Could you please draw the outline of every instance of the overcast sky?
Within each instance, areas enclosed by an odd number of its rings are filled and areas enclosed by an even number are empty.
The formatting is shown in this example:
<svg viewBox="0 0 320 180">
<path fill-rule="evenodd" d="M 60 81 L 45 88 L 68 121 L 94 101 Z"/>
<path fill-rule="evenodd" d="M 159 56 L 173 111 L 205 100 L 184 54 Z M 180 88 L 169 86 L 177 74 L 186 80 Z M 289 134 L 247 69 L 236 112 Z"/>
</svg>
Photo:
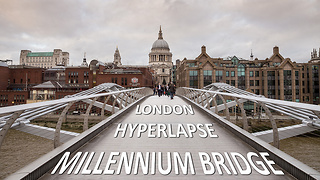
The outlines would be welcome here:
<svg viewBox="0 0 320 180">
<path fill-rule="evenodd" d="M 117 45 L 122 58 L 122 64 L 147 65 L 149 53 L 153 43 L 157 39 L 160 25 L 162 26 L 163 36 L 168 43 L 173 56 L 173 60 L 186 58 L 194 60 L 200 53 L 202 44 L 207 47 L 207 53 L 212 57 L 225 57 L 235 55 L 245 59 L 249 59 L 251 48 L 255 57 L 262 59 L 270 58 L 273 46 L 279 46 L 282 56 L 297 62 L 307 62 L 310 58 L 310 53 L 313 48 L 320 49 L 320 0 L 269 0 L 265 1 L 253 0 L 124 0 L 43 0 L 0 0 L 0 59 L 13 59 L 15 64 L 19 64 L 20 50 L 26 49 L 36 52 L 49 52 L 56 48 L 61 49 L 70 53 L 70 65 L 80 65 L 82 61 L 84 52 L 86 52 L 88 61 L 95 59 L 104 62 L 111 62 Z"/>
</svg>

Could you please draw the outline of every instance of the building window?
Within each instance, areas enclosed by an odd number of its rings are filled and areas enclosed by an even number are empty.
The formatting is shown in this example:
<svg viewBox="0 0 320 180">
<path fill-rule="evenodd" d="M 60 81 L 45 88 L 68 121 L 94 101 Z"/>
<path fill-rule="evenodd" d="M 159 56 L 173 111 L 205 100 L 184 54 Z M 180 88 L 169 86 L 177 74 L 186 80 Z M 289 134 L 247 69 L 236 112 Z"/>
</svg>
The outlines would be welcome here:
<svg viewBox="0 0 320 180">
<path fill-rule="evenodd" d="M 243 89 L 244 91 L 245 87 L 245 66 L 243 64 L 239 64 L 238 67 L 237 72 L 238 70 L 238 87 L 239 89 Z"/>
<path fill-rule="evenodd" d="M 274 100 L 275 96 L 275 83 L 276 85 L 275 78 L 275 71 L 267 71 L 267 77 L 268 81 L 267 79 L 268 91 L 268 98 L 273 98 Z"/>
<path fill-rule="evenodd" d="M 195 67 L 195 63 L 188 63 L 189 67 Z"/>
<path fill-rule="evenodd" d="M 284 100 L 291 101 L 292 101 L 292 83 L 291 72 L 292 74 L 291 70 L 285 70 L 283 71 L 284 85 Z"/>
<path fill-rule="evenodd" d="M 226 77 L 229 77 L 229 71 L 226 71 Z"/>
<path fill-rule="evenodd" d="M 219 70 L 217 70 L 216 73 L 216 82 L 218 82 L 222 81 L 223 73 L 223 71 Z"/>
<path fill-rule="evenodd" d="M 231 77 L 234 77 L 235 75 L 235 71 L 231 71 Z"/>
<path fill-rule="evenodd" d="M 237 57 L 234 56 L 231 60 L 233 65 L 238 65 L 239 61 Z"/>
<path fill-rule="evenodd" d="M 259 71 L 255 71 L 255 77 L 259 77 Z"/>
<path fill-rule="evenodd" d="M 241 63 L 238 67 L 238 77 L 245 76 L 245 66 L 242 64 Z"/>
<path fill-rule="evenodd" d="M 253 71 L 249 71 L 249 76 L 252 77 L 253 77 L 253 73 L 254 75 Z"/>
<path fill-rule="evenodd" d="M 212 70 L 205 70 L 203 71 L 204 75 L 204 86 L 210 85 L 212 82 Z"/>
<path fill-rule="evenodd" d="M 189 82 L 190 80 L 189 84 L 191 88 L 198 88 L 198 72 L 196 71 L 189 71 Z"/>
<path fill-rule="evenodd" d="M 254 80 L 250 80 L 250 86 L 254 86 Z"/>
<path fill-rule="evenodd" d="M 235 86 L 235 80 L 231 80 L 231 86 Z"/>
<path fill-rule="evenodd" d="M 255 86 L 259 86 L 259 80 L 255 80 Z"/>
<path fill-rule="evenodd" d="M 165 71 L 165 69 L 162 69 L 163 74 Z"/>
<path fill-rule="evenodd" d="M 125 78 L 125 85 L 127 85 L 127 78 Z"/>
<path fill-rule="evenodd" d="M 124 78 L 122 76 L 121 81 L 121 85 L 124 85 Z"/>
</svg>

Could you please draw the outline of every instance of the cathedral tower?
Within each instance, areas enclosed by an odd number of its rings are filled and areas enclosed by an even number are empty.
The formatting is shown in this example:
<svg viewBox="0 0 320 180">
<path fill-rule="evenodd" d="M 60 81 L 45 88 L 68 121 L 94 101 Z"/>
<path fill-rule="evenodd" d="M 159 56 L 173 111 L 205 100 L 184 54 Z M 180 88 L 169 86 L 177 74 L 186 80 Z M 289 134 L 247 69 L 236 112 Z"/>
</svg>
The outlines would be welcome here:
<svg viewBox="0 0 320 180">
<path fill-rule="evenodd" d="M 118 66 L 121 65 L 122 65 L 121 62 L 121 58 L 120 53 L 118 49 L 118 47 L 117 45 L 114 55 L 114 64 Z"/>
<path fill-rule="evenodd" d="M 158 35 L 158 39 L 154 42 L 152 46 L 151 51 L 149 54 L 149 64 L 154 71 L 156 73 L 154 74 L 156 81 L 156 83 L 167 84 L 171 81 L 171 73 L 173 64 L 172 61 L 172 54 L 169 47 L 168 43 L 163 39 L 162 31 L 160 25 L 160 29 Z"/>
</svg>

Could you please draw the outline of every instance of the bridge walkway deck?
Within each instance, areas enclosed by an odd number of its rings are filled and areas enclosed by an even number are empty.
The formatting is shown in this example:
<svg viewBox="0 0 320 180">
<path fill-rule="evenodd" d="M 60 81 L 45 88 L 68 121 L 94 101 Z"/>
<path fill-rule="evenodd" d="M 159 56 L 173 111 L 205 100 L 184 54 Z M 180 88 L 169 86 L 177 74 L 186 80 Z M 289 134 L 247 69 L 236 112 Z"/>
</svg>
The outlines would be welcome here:
<svg viewBox="0 0 320 180">
<path fill-rule="evenodd" d="M 265 176 L 260 174 L 251 167 L 252 171 L 250 175 L 241 175 L 238 170 L 238 175 L 229 175 L 223 170 L 223 175 L 219 175 L 217 171 L 212 175 L 205 175 L 203 171 L 198 153 L 205 152 L 209 154 L 212 152 L 218 152 L 224 155 L 223 153 L 237 152 L 245 156 L 250 152 L 254 152 L 258 153 L 257 151 L 230 132 L 222 127 L 206 114 L 202 111 L 196 108 L 191 104 L 176 96 L 173 100 L 165 96 L 160 97 L 153 95 L 140 103 L 141 107 L 148 105 L 168 105 L 172 107 L 175 105 L 192 105 L 195 115 L 189 114 L 191 113 L 178 115 L 173 113 L 170 115 L 149 114 L 151 115 L 136 115 L 136 107 L 125 114 L 92 140 L 79 149 L 78 152 L 94 152 L 96 153 L 88 169 L 93 170 L 97 162 L 101 152 L 106 152 L 99 169 L 104 170 L 111 152 L 127 152 L 129 157 L 131 152 L 142 152 L 144 156 L 148 152 L 162 152 L 165 157 L 167 152 L 178 152 L 184 162 L 184 156 L 186 152 L 191 152 L 194 167 L 196 174 L 192 174 L 189 167 L 187 176 L 179 169 L 179 175 L 175 174 L 174 164 L 172 162 L 172 169 L 170 174 L 166 175 L 160 174 L 156 163 L 156 171 L 154 175 L 150 174 L 144 175 L 140 167 L 137 175 L 134 175 L 134 164 L 130 175 L 126 174 L 123 167 L 120 174 L 108 175 L 82 175 L 81 172 L 76 175 L 65 172 L 59 176 L 58 172 L 52 175 L 50 171 L 41 178 L 54 180 L 61 179 L 110 179 L 175 179 L 193 179 L 197 178 L 204 179 L 220 178 L 227 179 L 292 179 L 292 177 L 284 171 L 284 176 L 275 175 L 269 170 L 272 174 Z M 131 139 L 128 131 L 124 137 L 114 137 L 118 123 L 127 124 L 160 124 L 171 125 L 173 128 L 173 134 L 175 134 L 178 124 L 182 124 L 185 128 L 187 124 L 212 124 L 214 130 L 213 134 L 218 135 L 217 139 L 212 137 L 202 138 L 198 135 L 203 133 L 197 131 L 192 138 L 187 138 L 183 135 L 178 138 L 149 138 L 147 132 L 142 134 L 138 139 L 136 132 Z M 119 164 L 111 164 L 110 169 L 117 171 Z M 163 168 L 166 169 L 166 157 L 163 161 Z M 263 161 L 261 157 L 253 159 Z M 114 156 L 118 163 L 119 156 Z M 280 170 L 278 166 L 274 165 L 275 169 Z M 239 164 L 243 165 L 242 160 Z"/>
</svg>

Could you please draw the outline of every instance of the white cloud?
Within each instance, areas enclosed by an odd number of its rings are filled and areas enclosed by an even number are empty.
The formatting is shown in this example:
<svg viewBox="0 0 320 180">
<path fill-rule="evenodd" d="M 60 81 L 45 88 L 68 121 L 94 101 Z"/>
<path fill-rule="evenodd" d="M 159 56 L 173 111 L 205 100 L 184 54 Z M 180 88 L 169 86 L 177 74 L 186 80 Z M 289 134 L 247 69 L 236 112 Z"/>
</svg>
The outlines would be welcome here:
<svg viewBox="0 0 320 180">
<path fill-rule="evenodd" d="M 34 51 L 51 51 L 55 48 L 59 48 L 70 53 L 71 64 L 77 65 L 82 62 L 83 53 L 87 51 L 87 60 L 98 59 L 102 61 L 112 61 L 115 49 L 118 44 L 122 58 L 123 64 L 147 64 L 150 50 L 153 42 L 157 39 L 159 26 L 162 25 L 164 39 L 168 42 L 173 54 L 173 60 L 187 58 L 192 59 L 198 56 L 202 45 L 206 45 L 208 54 L 213 57 L 224 57 L 234 55 L 248 59 L 252 48 L 254 55 L 260 59 L 264 59 L 271 56 L 273 46 L 278 45 L 282 55 L 298 62 L 308 62 L 312 48 L 319 48 L 320 36 L 318 35 L 320 28 L 319 19 L 320 13 L 317 9 L 320 5 L 319 1 L 309 0 L 305 1 L 297 0 L 270 1 L 228 0 L 224 1 L 164 0 L 153 1 L 133 0 L 121 0 L 113 1 L 94 0 L 70 1 L 12 0 L 1 2 L 0 11 L 0 23 L 5 25 L 0 29 L 0 59 L 14 59 L 15 63 L 19 61 L 20 50 L 27 49 Z"/>
</svg>

